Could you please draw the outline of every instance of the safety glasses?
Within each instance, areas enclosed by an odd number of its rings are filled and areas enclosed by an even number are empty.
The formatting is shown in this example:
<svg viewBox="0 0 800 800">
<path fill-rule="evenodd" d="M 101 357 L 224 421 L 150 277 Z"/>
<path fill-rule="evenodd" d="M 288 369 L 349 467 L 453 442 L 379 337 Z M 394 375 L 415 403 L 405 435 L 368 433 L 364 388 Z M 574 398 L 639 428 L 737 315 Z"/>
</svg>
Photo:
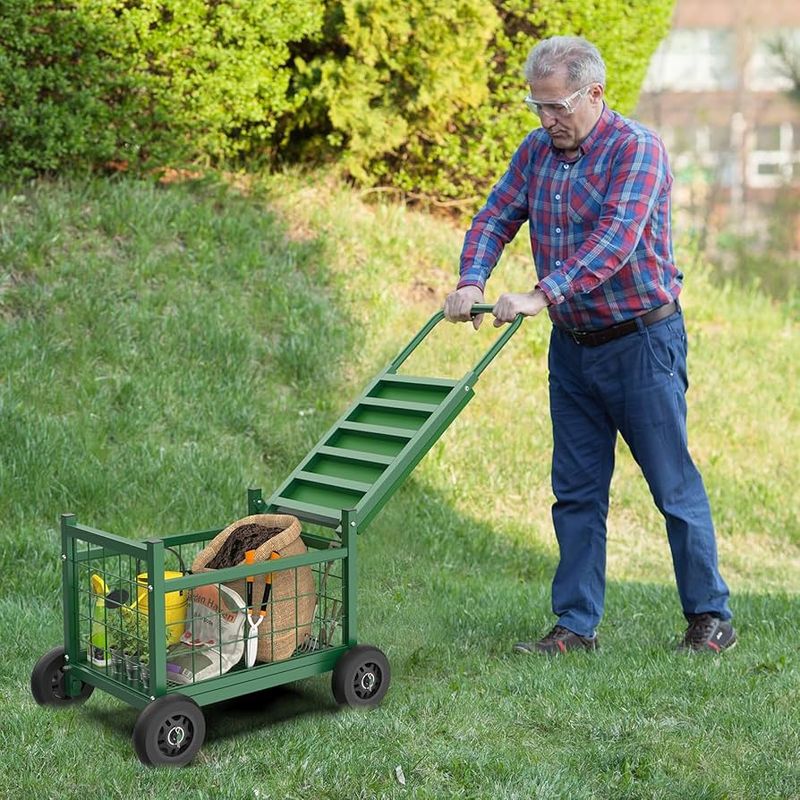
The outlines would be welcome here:
<svg viewBox="0 0 800 800">
<path fill-rule="evenodd" d="M 563 118 L 573 114 L 577 106 L 593 84 L 589 84 L 578 89 L 567 97 L 557 101 L 539 101 L 528 95 L 524 101 L 527 107 L 540 118 L 544 116 L 559 118 Z"/>
</svg>

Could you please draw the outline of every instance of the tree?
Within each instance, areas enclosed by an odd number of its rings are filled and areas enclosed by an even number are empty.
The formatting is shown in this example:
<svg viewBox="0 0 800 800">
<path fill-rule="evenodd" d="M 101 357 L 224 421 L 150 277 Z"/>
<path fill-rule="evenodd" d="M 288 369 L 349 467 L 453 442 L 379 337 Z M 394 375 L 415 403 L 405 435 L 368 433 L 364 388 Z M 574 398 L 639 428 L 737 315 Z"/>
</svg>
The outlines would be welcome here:
<svg viewBox="0 0 800 800">
<path fill-rule="evenodd" d="M 521 70 L 529 50 L 538 40 L 554 34 L 584 35 L 598 46 L 608 65 L 607 95 L 611 104 L 624 113 L 633 109 L 651 56 L 669 28 L 674 0 L 585 0 L 581 4 L 552 0 L 413 0 L 400 4 L 385 0 L 326 0 L 326 20 L 318 38 L 292 46 L 299 68 L 293 86 L 300 99 L 298 114 L 284 121 L 284 156 L 312 160 L 340 155 L 349 174 L 362 184 L 381 184 L 443 200 L 461 197 L 470 206 L 502 172 L 518 143 L 536 123 L 521 101 L 526 93 Z"/>
<path fill-rule="evenodd" d="M 791 81 L 792 85 L 788 92 L 793 99 L 800 103 L 800 40 L 790 33 L 780 33 L 769 44 L 769 50 L 776 59 L 779 74 Z"/>
</svg>

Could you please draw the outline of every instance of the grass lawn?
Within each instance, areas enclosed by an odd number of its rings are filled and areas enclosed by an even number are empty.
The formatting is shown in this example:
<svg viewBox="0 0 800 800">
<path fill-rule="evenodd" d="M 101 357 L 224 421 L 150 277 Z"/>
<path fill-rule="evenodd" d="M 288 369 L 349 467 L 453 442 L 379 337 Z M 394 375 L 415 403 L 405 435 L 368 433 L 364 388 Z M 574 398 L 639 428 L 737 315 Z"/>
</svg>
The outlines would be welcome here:
<svg viewBox="0 0 800 800">
<path fill-rule="evenodd" d="M 672 648 L 683 628 L 662 521 L 630 456 L 620 445 L 609 520 L 608 593 L 600 653 L 549 660 L 516 656 L 510 645 L 550 627 L 549 585 L 556 561 L 550 506 L 545 318 L 527 321 L 479 381 L 474 399 L 359 539 L 359 615 L 362 640 L 387 652 L 393 671 L 392 686 L 381 707 L 365 714 L 336 708 L 327 675 L 205 708 L 209 731 L 202 752 L 187 770 L 147 769 L 136 760 L 129 738 L 138 712 L 97 690 L 82 707 L 56 710 L 37 707 L 29 692 L 30 669 L 41 654 L 62 640 L 58 514 L 73 511 L 81 522 L 135 539 L 224 525 L 245 514 L 245 488 L 260 485 L 269 494 L 370 380 L 439 306 L 453 282 L 463 232 L 452 225 L 388 203 L 369 206 L 333 181 L 286 175 L 237 191 L 213 182 L 164 188 L 130 180 L 45 183 L 0 192 L 0 560 L 5 585 L 0 599 L 3 795 L 12 798 L 648 798 L 800 798 L 800 645 L 795 631 L 800 609 L 800 432 L 798 404 L 800 325 L 790 309 L 745 290 L 716 286 L 706 271 L 687 274 L 683 299 L 690 339 L 690 445 L 707 484 L 717 526 L 722 570 L 731 587 L 739 645 L 721 658 L 678 657 Z M 442 323 L 408 366 L 412 373 L 459 377 L 476 362 L 496 334 Z M 490 294 L 530 287 L 529 257 L 521 234 L 493 277 Z"/>
</svg>

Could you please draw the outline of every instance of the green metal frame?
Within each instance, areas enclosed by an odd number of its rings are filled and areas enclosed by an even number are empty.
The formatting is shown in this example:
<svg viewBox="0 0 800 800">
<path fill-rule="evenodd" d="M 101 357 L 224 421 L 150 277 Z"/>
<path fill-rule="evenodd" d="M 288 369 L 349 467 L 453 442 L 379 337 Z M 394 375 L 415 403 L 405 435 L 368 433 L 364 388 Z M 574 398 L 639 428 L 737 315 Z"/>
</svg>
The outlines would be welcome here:
<svg viewBox="0 0 800 800">
<path fill-rule="evenodd" d="M 79 524 L 74 515 L 62 515 L 61 522 L 66 693 L 77 696 L 82 682 L 97 686 L 139 709 L 168 692 L 189 695 L 201 706 L 332 670 L 340 656 L 358 643 L 356 540 L 389 498 L 474 395 L 475 382 L 522 323 L 521 315 L 503 331 L 476 366 L 459 380 L 399 375 L 398 370 L 445 315 L 439 311 L 370 384 L 266 502 L 260 489 L 248 489 L 248 514 L 280 511 L 333 530 L 337 539 L 305 532 L 301 535 L 309 549 L 308 553 L 254 565 L 243 565 L 201 574 L 164 579 L 165 549 L 209 540 L 222 529 L 170 535 L 138 542 Z M 342 644 L 243 670 L 238 670 L 189 685 L 168 687 L 166 670 L 165 597 L 169 593 L 213 583 L 228 583 L 242 578 L 338 560 L 342 559 Z M 127 555 L 145 563 L 148 576 L 148 613 L 151 678 L 149 694 L 118 682 L 90 665 L 80 643 L 78 564 L 104 553 Z M 362 442 L 368 449 L 337 445 L 337 437 Z M 491 313 L 492 305 L 474 305 L 471 314 Z M 369 420 L 375 417 L 383 423 L 357 421 L 362 415 Z M 78 542 L 87 544 L 87 549 L 79 551 Z M 307 497 L 325 502 L 308 502 Z"/>
<path fill-rule="evenodd" d="M 79 694 L 81 682 L 91 684 L 138 708 L 167 693 L 179 693 L 192 697 L 200 706 L 330 671 L 340 656 L 356 643 L 354 546 L 357 532 L 351 525 L 342 533 L 341 541 L 304 533 L 302 538 L 310 548 L 307 553 L 252 565 L 243 565 L 200 574 L 164 579 L 165 550 L 172 546 L 206 541 L 222 529 L 173 535 L 137 542 L 79 524 L 73 515 L 63 515 L 61 521 L 62 551 L 66 693 L 73 696 Z M 236 671 L 189 685 L 168 686 L 166 669 L 165 598 L 167 594 L 213 583 L 227 583 L 249 576 L 257 576 L 343 559 L 343 619 L 345 644 L 271 663 L 257 665 L 250 669 Z M 102 553 L 127 555 L 141 561 L 151 579 L 148 585 L 148 621 L 151 673 L 149 694 L 115 680 L 90 664 L 81 645 L 78 606 L 77 568 L 82 560 L 90 560 Z M 256 513 L 261 496 L 260 490 L 252 488 L 249 492 L 249 513 Z M 78 553 L 77 542 L 87 543 L 94 548 Z"/>
<path fill-rule="evenodd" d="M 474 368 L 459 380 L 401 375 L 397 371 L 444 317 L 441 311 L 433 316 L 410 342 L 368 385 L 359 397 L 331 427 L 266 503 L 265 510 L 288 513 L 329 526 L 338 526 L 345 510 L 349 510 L 362 533 L 391 496 L 472 398 L 476 381 L 519 327 L 524 317 L 520 315 L 500 335 Z M 481 304 L 472 307 L 471 314 L 490 313 L 494 306 Z M 371 448 L 367 451 L 357 449 L 348 443 L 354 439 Z M 372 478 L 362 476 L 365 471 L 372 471 Z"/>
</svg>

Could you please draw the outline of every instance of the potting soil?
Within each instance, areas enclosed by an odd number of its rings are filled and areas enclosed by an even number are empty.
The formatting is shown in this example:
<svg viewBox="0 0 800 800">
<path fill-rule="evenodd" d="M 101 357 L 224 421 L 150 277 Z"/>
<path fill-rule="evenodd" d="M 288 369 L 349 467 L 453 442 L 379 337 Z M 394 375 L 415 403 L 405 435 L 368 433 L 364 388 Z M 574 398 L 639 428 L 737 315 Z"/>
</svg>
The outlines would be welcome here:
<svg viewBox="0 0 800 800">
<path fill-rule="evenodd" d="M 255 523 L 250 523 L 237 528 L 229 535 L 216 555 L 204 566 L 214 569 L 220 569 L 238 565 L 244 561 L 246 551 L 254 550 L 283 531 L 285 529 L 274 527 L 269 527 Z"/>
</svg>

